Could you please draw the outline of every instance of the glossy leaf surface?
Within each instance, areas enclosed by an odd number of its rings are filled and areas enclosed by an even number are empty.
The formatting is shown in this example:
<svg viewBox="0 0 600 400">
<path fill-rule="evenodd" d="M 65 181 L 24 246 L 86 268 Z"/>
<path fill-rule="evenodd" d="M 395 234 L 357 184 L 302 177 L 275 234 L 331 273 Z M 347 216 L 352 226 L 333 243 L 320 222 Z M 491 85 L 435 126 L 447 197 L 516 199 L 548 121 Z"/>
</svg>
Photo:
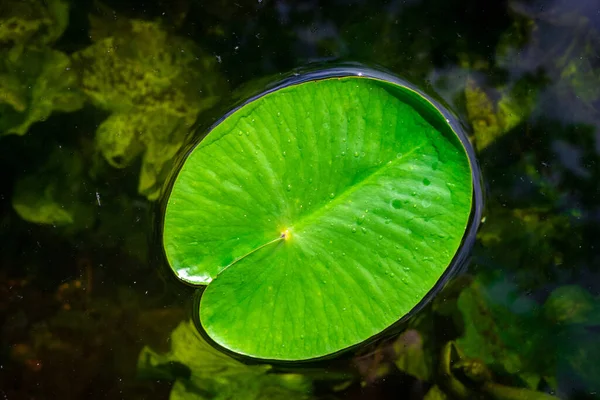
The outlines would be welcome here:
<svg viewBox="0 0 600 400">
<path fill-rule="evenodd" d="M 167 205 L 164 226 L 164 246 L 169 263 L 179 278 L 191 284 L 208 284 L 200 303 L 200 322 L 210 337 L 228 350 L 258 358 L 281 360 L 311 359 L 331 354 L 374 336 L 411 311 L 437 283 L 460 246 L 471 212 L 473 183 L 469 161 L 463 145 L 434 106 L 412 90 L 391 83 L 364 77 L 344 77 L 318 80 L 287 86 L 251 101 L 229 115 L 208 134 L 189 155 L 175 180 Z"/>
</svg>

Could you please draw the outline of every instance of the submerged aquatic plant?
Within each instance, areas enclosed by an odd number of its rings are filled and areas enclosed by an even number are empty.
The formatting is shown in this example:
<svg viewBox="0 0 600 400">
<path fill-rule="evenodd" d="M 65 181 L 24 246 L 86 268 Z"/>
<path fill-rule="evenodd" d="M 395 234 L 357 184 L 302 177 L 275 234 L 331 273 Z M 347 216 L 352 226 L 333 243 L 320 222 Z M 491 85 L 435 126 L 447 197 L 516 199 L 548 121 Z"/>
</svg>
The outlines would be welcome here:
<svg viewBox="0 0 600 400">
<path fill-rule="evenodd" d="M 206 399 L 223 400 L 228 399 L 257 400 L 261 399 L 278 400 L 306 400 L 310 398 L 311 386 L 310 379 L 303 375 L 292 373 L 275 373 L 269 365 L 246 365 L 218 351 L 203 339 L 190 320 L 181 323 L 172 333 L 170 340 L 171 344 L 169 353 L 158 353 L 147 347 L 143 348 L 138 361 L 139 377 L 175 381 L 170 394 L 170 400 L 189 399 Z"/>
<path fill-rule="evenodd" d="M 164 249 L 172 269 L 181 280 L 194 285 L 208 285 L 202 294 L 199 314 L 201 325 L 215 342 L 232 351 L 261 359 L 298 360 L 322 357 L 356 345 L 378 334 L 415 309 L 441 279 L 459 249 L 469 223 L 473 202 L 475 168 L 464 146 L 444 115 L 427 99 L 410 88 L 360 73 L 356 76 L 309 77 L 253 99 L 223 119 L 192 151 L 174 180 L 164 217 Z"/>
<path fill-rule="evenodd" d="M 38 0 L 17 1 L 7 0 L 0 3 L 0 136 L 9 134 L 24 135 L 34 123 L 46 120 L 54 111 L 69 112 L 76 111 L 84 105 L 84 95 L 77 89 L 76 75 L 71 69 L 71 61 L 67 55 L 50 47 L 63 33 L 68 23 L 69 7 L 67 2 L 62 0 L 52 0 L 45 2 Z"/>
<path fill-rule="evenodd" d="M 225 83 L 215 69 L 216 61 L 207 55 L 190 40 L 174 35 L 159 23 L 133 19 L 106 20 L 92 15 L 90 21 L 92 28 L 91 36 L 94 41 L 92 45 L 74 54 L 73 59 L 80 81 L 81 88 L 95 106 L 110 112 L 109 117 L 99 125 L 96 134 L 97 148 L 111 166 L 121 168 L 129 166 L 141 155 L 142 159 L 138 192 L 152 200 L 157 198 L 171 161 L 184 142 L 200 111 L 212 107 Z"/>
</svg>

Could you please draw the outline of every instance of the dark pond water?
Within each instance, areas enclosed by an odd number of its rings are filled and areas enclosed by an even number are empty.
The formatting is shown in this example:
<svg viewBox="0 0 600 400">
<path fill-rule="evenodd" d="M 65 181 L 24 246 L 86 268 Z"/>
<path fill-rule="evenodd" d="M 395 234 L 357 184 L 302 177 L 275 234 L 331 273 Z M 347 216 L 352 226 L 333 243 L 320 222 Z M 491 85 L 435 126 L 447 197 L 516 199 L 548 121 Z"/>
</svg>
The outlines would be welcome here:
<svg viewBox="0 0 600 400">
<path fill-rule="evenodd" d="M 600 399 L 600 256 L 597 248 L 600 226 L 600 3 L 591 0 L 497 1 L 487 3 L 473 0 L 329 1 L 238 0 L 234 1 L 165 0 L 137 1 L 0 0 L 0 8 L 0 284 L 0 394 L 7 399 L 69 398 L 222 399 L 529 399 Z M 207 345 L 188 321 L 193 305 L 193 289 L 179 283 L 166 270 L 156 231 L 161 187 L 181 154 L 209 126 L 241 100 L 298 69 L 336 65 L 344 61 L 383 68 L 410 81 L 451 108 L 465 124 L 481 167 L 486 191 L 484 217 L 467 267 L 404 325 L 402 331 L 333 359 L 315 364 L 283 367 L 241 363 Z"/>
</svg>

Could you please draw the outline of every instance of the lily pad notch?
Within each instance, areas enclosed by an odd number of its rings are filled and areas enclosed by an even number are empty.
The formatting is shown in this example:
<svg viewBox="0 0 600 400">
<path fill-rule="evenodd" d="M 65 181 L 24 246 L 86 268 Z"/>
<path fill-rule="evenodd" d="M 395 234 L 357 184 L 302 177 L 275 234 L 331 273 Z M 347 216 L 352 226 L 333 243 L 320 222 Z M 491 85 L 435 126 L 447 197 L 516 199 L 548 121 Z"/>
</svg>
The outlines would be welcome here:
<svg viewBox="0 0 600 400">
<path fill-rule="evenodd" d="M 187 155 L 167 194 L 163 223 L 163 247 L 170 267 L 181 282 L 204 287 L 198 309 L 200 325 L 213 342 L 234 353 L 271 361 L 296 361 L 322 358 L 345 350 L 376 336 L 423 305 L 448 276 L 463 262 L 473 242 L 481 214 L 481 195 L 478 167 L 471 147 L 458 121 L 442 106 L 406 82 L 382 72 L 359 68 L 339 68 L 312 72 L 286 80 L 278 86 L 248 100 L 221 119 Z"/>
</svg>

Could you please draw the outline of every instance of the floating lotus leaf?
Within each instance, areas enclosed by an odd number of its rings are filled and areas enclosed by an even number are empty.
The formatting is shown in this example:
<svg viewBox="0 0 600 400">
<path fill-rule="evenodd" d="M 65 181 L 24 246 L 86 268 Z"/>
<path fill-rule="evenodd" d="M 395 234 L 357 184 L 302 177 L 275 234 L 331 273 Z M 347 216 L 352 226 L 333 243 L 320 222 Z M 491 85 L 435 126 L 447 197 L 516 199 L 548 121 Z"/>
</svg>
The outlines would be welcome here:
<svg viewBox="0 0 600 400">
<path fill-rule="evenodd" d="M 190 153 L 173 181 L 164 216 L 164 249 L 171 268 L 180 279 L 193 285 L 207 285 L 200 300 L 199 320 L 204 330 L 216 343 L 231 351 L 257 358 L 277 360 L 298 360 L 322 357 L 356 345 L 385 330 L 416 307 L 441 279 L 458 251 L 469 226 L 474 190 L 473 170 L 466 148 L 445 117 L 433 104 L 416 91 L 396 83 L 362 75 L 306 79 L 287 84 L 255 98 L 227 115 Z"/>
</svg>

